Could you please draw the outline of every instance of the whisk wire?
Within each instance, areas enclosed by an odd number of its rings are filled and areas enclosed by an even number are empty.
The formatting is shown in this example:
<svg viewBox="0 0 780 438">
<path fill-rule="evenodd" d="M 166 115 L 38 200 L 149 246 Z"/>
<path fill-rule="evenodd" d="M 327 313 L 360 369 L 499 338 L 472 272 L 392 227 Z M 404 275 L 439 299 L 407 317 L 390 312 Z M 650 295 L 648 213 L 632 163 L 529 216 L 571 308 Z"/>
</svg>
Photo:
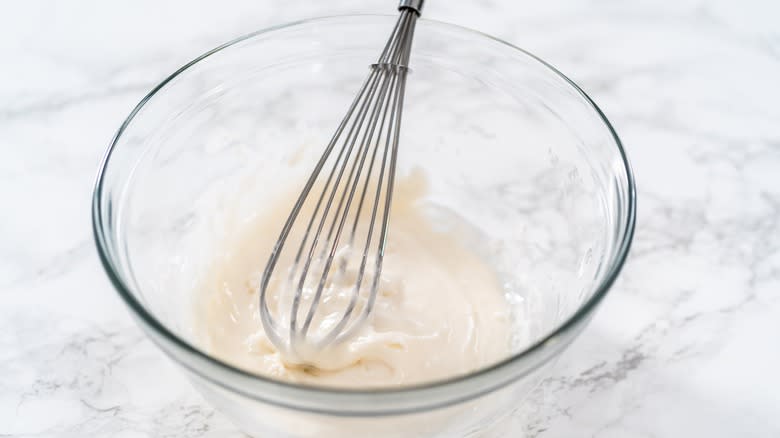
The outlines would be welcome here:
<svg viewBox="0 0 780 438">
<path fill-rule="evenodd" d="M 369 94 L 358 113 L 357 124 L 352 126 L 342 149 L 346 147 L 346 154 L 340 153 L 331 175 L 335 169 L 339 168 L 336 178 L 326 202 L 322 215 L 311 243 L 305 263 L 296 290 L 292 307 L 290 326 L 290 335 L 291 339 L 298 337 L 297 326 L 298 312 L 306 279 L 312 263 L 315 259 L 314 254 L 336 194 L 340 186 L 341 181 L 357 138 L 363 125 L 371 101 L 376 90 L 374 81 Z M 318 287 L 312 302 L 312 306 L 316 306 L 320 300 L 323 288 Z M 330 265 L 327 261 L 322 275 L 326 278 Z M 320 196 L 320 200 L 324 197 L 328 190 L 327 184 Z M 344 155 L 340 167 L 338 160 Z"/>
<path fill-rule="evenodd" d="M 363 168 L 371 140 L 373 137 L 380 109 L 385 97 L 384 92 L 388 84 L 388 76 L 384 76 L 382 81 L 381 90 L 377 98 L 377 105 L 373 108 L 369 123 L 370 128 L 364 131 L 361 147 L 355 157 L 347 182 L 351 181 L 349 191 L 343 192 L 326 239 L 326 244 L 323 249 L 323 254 L 329 245 L 330 248 L 315 296 L 310 307 L 301 333 L 304 337 L 307 333 L 326 283 L 342 232 L 347 221 L 348 215 Z M 333 232 L 338 221 L 338 227 L 333 237 Z M 360 218 L 358 212 L 355 218 Z"/>
<path fill-rule="evenodd" d="M 316 348 L 343 341 L 353 335 L 369 316 L 376 300 L 387 242 L 388 228 L 396 169 L 402 111 L 411 46 L 416 22 L 422 1 L 402 0 L 400 16 L 377 62 L 370 66 L 370 72 L 315 166 L 287 218 L 263 272 L 260 287 L 260 317 L 269 340 L 281 350 L 295 354 L 303 341 Z M 347 305 L 335 315 L 339 316 L 322 325 L 326 333 L 313 340 L 309 334 L 327 286 L 345 275 L 351 259 L 350 253 L 357 250 L 355 243 L 363 216 L 367 216 L 365 231 L 360 231 L 364 243 L 360 245 L 359 262 Z M 289 320 L 273 318 L 268 303 L 268 288 L 286 243 L 304 206 L 312 203 L 313 208 L 288 271 L 286 287 L 279 290 L 279 315 L 283 315 L 281 298 L 285 291 L 291 294 Z M 374 262 L 370 287 L 363 288 L 370 260 Z M 324 175 L 322 188 L 315 200 L 310 193 Z M 318 277 L 312 289 L 307 289 L 311 273 Z M 365 300 L 361 309 L 355 314 L 361 295 Z M 330 160 L 333 166 L 323 175 L 323 170 Z M 304 311 L 303 325 L 299 325 L 299 312 Z M 310 301 L 307 308 L 301 309 L 304 298 Z M 286 340 L 282 334 L 285 330 L 289 334 Z M 376 251 L 373 257 L 371 249 L 375 244 Z M 376 187 L 374 191 L 370 189 L 373 180 Z M 343 244 L 345 228 L 348 236 Z M 332 265 L 337 261 L 338 268 L 334 270 Z M 369 205 L 370 213 L 364 210 Z"/>
</svg>

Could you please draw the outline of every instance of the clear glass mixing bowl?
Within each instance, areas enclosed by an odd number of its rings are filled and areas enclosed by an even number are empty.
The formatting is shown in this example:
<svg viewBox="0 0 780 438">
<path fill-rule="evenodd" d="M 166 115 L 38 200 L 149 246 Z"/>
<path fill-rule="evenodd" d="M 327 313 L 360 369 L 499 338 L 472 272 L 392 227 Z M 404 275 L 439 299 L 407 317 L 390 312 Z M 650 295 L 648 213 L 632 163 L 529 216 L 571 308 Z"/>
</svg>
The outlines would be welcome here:
<svg viewBox="0 0 780 438">
<path fill-rule="evenodd" d="M 111 144 L 99 172 L 93 202 L 94 232 L 99 252 L 108 275 L 146 333 L 185 371 L 202 394 L 249 434 L 258 437 L 473 437 L 510 411 L 539 379 L 548 363 L 578 335 L 608 291 L 626 257 L 634 229 L 635 191 L 631 171 L 617 136 L 602 113 L 581 89 L 552 67 L 528 53 L 487 35 L 451 25 L 421 19 L 416 32 L 402 128 L 399 174 L 421 167 L 429 178 L 430 189 L 424 203 L 433 210 L 446 209 L 472 225 L 478 235 L 472 244 L 495 266 L 516 310 L 514 349 L 504 360 L 464 376 L 413 386 L 366 391 L 317 388 L 278 382 L 234 367 L 212 357 L 201 347 L 192 329 L 193 290 L 220 237 L 242 219 L 257 213 L 277 192 L 291 188 L 306 173 L 333 132 L 397 19 L 391 16 L 351 16 L 308 20 L 247 35 L 201 56 L 163 81 L 132 111 Z"/>
</svg>

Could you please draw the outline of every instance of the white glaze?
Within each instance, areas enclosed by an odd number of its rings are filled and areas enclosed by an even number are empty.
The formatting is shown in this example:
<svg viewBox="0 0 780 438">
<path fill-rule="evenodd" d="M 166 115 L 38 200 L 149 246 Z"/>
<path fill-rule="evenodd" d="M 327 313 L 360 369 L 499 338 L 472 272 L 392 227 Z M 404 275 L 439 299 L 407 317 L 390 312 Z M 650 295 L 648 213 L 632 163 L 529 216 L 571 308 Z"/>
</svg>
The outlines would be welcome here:
<svg viewBox="0 0 780 438">
<path fill-rule="evenodd" d="M 271 343 L 263 330 L 258 311 L 258 287 L 264 266 L 259 261 L 268 259 L 277 237 L 276 231 L 287 217 L 295 194 L 283 197 L 217 244 L 216 254 L 197 292 L 201 297 L 196 306 L 194 319 L 200 342 L 215 356 L 250 371 L 289 381 L 320 385 L 360 388 L 417 384 L 457 376 L 497 362 L 510 354 L 510 304 L 504 298 L 499 278 L 489 265 L 464 244 L 463 227 L 442 228 L 442 223 L 432 223 L 423 210 L 426 182 L 421 171 L 397 180 L 394 192 L 389 236 L 376 302 L 369 320 L 348 340 L 321 350 L 310 350 L 305 342 L 294 351 L 280 350 Z M 354 257 L 345 256 L 345 274 L 332 276 L 326 286 L 309 334 L 314 341 L 329 332 L 349 303 L 361 255 L 355 251 Z M 276 269 L 283 271 L 269 285 L 269 306 L 282 327 L 288 327 L 291 293 L 285 281 L 295 250 L 283 252 Z M 302 310 L 309 307 L 321 270 L 314 264 L 303 291 Z M 356 232 L 358 239 L 364 238 L 369 219 L 365 213 Z M 293 245 L 300 241 L 302 229 L 295 228 L 287 243 Z M 368 287 L 364 287 L 355 314 L 363 310 Z M 371 282 L 373 261 L 371 257 L 365 283 Z M 311 213 L 304 209 L 300 216 L 306 218 Z"/>
</svg>

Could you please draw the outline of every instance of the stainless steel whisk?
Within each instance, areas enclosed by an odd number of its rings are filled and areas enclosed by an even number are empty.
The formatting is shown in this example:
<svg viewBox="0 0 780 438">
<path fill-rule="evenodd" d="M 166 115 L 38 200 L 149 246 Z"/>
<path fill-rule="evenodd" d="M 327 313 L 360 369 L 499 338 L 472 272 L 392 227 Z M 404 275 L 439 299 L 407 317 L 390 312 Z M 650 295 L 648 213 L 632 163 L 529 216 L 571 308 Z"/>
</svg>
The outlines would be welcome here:
<svg viewBox="0 0 780 438">
<path fill-rule="evenodd" d="M 376 299 L 388 233 L 388 223 L 393 192 L 401 121 L 408 65 L 416 21 L 421 12 L 424 0 L 401 0 L 399 5 L 400 17 L 377 62 L 370 66 L 370 72 L 317 163 L 285 222 L 261 278 L 259 307 L 262 324 L 269 339 L 279 350 L 305 362 L 300 350 L 314 351 L 343 341 L 355 333 L 370 315 Z M 343 258 L 338 260 L 337 253 L 346 247 L 360 252 L 359 266 L 348 302 L 338 318 L 330 318 L 322 335 L 315 338 L 310 332 L 318 307 L 323 299 L 323 292 L 334 277 L 344 273 L 348 262 Z M 288 287 L 277 290 L 279 294 L 288 293 L 290 305 L 288 318 L 274 318 L 268 304 L 269 284 L 273 275 L 291 232 L 297 226 L 303 231 L 285 280 Z M 363 285 L 368 263 L 373 261 L 373 275 L 365 291 Z M 298 218 L 306 203 L 313 211 L 308 219 Z M 314 279 L 314 287 L 309 289 L 309 296 L 304 300 L 304 288 Z M 363 308 L 356 312 L 361 292 L 364 297 Z M 283 315 L 283 301 L 280 296 L 277 314 Z M 358 232 L 358 223 L 362 216 L 367 219 Z M 328 172 L 322 170 L 329 161 L 333 164 Z M 303 309 L 304 301 L 311 301 L 307 309 Z"/>
</svg>

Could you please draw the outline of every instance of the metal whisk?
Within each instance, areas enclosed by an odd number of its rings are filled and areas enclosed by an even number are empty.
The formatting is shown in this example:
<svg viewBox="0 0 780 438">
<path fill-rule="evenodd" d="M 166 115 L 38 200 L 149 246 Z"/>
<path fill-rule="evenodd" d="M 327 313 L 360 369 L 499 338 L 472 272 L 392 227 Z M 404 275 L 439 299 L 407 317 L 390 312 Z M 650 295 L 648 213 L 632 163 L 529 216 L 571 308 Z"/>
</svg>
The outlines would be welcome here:
<svg viewBox="0 0 780 438">
<path fill-rule="evenodd" d="M 398 21 L 377 62 L 371 65 L 369 74 L 317 163 L 286 220 L 263 273 L 260 285 L 260 316 L 266 335 L 279 350 L 304 363 L 308 353 L 342 341 L 354 334 L 369 317 L 376 299 L 387 239 L 389 215 L 392 199 L 405 87 L 414 30 L 424 0 L 400 0 Z M 317 310 L 324 299 L 323 292 L 336 281 L 343 281 L 351 259 L 359 266 L 349 281 L 351 292 L 342 311 L 317 317 Z M 277 318 L 273 316 L 268 303 L 269 287 L 282 253 L 291 243 L 295 253 L 284 280 L 272 287 L 278 295 Z M 364 284 L 367 267 L 373 263 L 373 277 Z M 312 323 L 318 320 L 319 336 L 311 335 Z M 294 243 L 287 240 L 296 229 L 301 239 Z M 322 172 L 328 163 L 332 163 L 329 171 Z M 299 214 L 306 209 L 309 215 Z"/>
</svg>

